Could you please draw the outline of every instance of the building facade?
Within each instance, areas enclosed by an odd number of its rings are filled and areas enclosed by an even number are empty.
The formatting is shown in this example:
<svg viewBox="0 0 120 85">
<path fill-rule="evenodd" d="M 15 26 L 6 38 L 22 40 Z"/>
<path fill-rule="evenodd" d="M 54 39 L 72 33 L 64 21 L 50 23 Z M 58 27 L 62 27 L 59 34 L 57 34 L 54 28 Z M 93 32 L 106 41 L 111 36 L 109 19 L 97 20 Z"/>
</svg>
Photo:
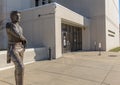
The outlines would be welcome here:
<svg viewBox="0 0 120 85">
<path fill-rule="evenodd" d="M 10 11 L 15 10 L 20 10 L 22 13 L 22 17 L 21 24 L 24 29 L 25 36 L 27 37 L 29 44 L 28 42 L 28 47 L 42 47 L 51 48 L 52 54 L 55 58 L 62 56 L 62 52 L 63 53 L 82 50 L 99 50 L 99 45 L 101 48 L 101 50 L 107 51 L 115 47 L 119 47 L 119 9 L 118 0 L 67 0 L 0 0 L 2 1 L 2 5 L 0 5 L 2 8 L 0 9 L 5 18 L 4 22 L 9 21 L 9 15 Z M 4 46 L 3 48 L 8 45 L 5 45 L 6 41 L 6 38 L 1 38 L 0 43 L 1 47 Z M 0 34 L 2 37 L 6 37 L 5 34 L 6 36 L 4 29 L 3 29 Z"/>
</svg>

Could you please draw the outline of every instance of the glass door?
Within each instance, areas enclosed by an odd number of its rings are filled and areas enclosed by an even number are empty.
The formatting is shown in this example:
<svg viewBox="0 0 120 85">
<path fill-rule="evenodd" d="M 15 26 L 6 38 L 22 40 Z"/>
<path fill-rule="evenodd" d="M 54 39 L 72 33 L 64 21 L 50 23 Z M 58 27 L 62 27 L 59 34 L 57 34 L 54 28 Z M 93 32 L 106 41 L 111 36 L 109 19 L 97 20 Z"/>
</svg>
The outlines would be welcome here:
<svg viewBox="0 0 120 85">
<path fill-rule="evenodd" d="M 75 51 L 82 50 L 82 29 L 79 27 L 72 26 L 67 24 L 62 24 L 62 49 L 63 53 Z"/>
</svg>

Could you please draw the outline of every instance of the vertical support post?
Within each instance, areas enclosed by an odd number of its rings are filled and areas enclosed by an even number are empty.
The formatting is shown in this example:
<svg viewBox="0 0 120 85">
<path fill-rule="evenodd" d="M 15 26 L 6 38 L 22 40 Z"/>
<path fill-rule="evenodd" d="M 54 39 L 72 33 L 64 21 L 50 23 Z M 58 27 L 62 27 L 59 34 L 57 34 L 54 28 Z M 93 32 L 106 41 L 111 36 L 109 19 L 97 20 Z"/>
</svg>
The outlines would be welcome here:
<svg viewBox="0 0 120 85">
<path fill-rule="evenodd" d="M 51 47 L 49 47 L 48 51 L 49 49 L 49 60 L 52 60 L 51 49 Z"/>
<path fill-rule="evenodd" d="M 96 45 L 97 45 L 95 40 L 94 44 L 95 48 L 95 52 L 96 50 Z"/>
<path fill-rule="evenodd" d="M 98 48 L 99 46 L 99 54 L 97 55 L 101 56 L 101 44 L 100 42 Z"/>
</svg>

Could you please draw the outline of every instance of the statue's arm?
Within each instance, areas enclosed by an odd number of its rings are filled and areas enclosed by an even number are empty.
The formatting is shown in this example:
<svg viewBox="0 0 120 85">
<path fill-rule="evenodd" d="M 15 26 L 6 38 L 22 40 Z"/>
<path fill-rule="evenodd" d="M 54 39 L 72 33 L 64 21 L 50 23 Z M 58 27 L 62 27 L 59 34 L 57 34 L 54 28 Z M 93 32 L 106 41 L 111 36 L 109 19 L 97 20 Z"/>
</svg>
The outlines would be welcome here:
<svg viewBox="0 0 120 85">
<path fill-rule="evenodd" d="M 16 31 L 11 23 L 7 23 L 6 26 L 6 28 L 7 32 L 16 38 L 20 39 L 20 41 L 22 41 L 26 40 L 24 36 L 21 35 Z"/>
<path fill-rule="evenodd" d="M 22 35 L 21 34 L 22 39 L 22 43 L 24 46 L 25 49 L 27 42 L 26 38 Z"/>
</svg>

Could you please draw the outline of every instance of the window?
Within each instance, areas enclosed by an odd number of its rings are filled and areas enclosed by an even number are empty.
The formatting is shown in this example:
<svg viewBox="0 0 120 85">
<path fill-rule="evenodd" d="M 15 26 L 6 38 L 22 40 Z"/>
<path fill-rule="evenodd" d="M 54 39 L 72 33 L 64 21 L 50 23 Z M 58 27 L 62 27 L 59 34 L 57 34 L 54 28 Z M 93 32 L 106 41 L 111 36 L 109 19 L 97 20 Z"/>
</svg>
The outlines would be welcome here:
<svg viewBox="0 0 120 85">
<path fill-rule="evenodd" d="M 42 0 L 42 5 L 44 5 L 52 2 L 52 0 Z"/>
<path fill-rule="evenodd" d="M 39 0 L 35 0 L 35 6 L 39 6 Z"/>
<path fill-rule="evenodd" d="M 46 4 L 46 0 L 42 0 L 42 5 L 45 5 Z"/>
<path fill-rule="evenodd" d="M 51 3 L 52 1 L 53 0 L 48 0 L 48 3 Z"/>
<path fill-rule="evenodd" d="M 48 4 L 53 2 L 53 0 L 35 0 L 35 6 L 38 6 Z"/>
</svg>

